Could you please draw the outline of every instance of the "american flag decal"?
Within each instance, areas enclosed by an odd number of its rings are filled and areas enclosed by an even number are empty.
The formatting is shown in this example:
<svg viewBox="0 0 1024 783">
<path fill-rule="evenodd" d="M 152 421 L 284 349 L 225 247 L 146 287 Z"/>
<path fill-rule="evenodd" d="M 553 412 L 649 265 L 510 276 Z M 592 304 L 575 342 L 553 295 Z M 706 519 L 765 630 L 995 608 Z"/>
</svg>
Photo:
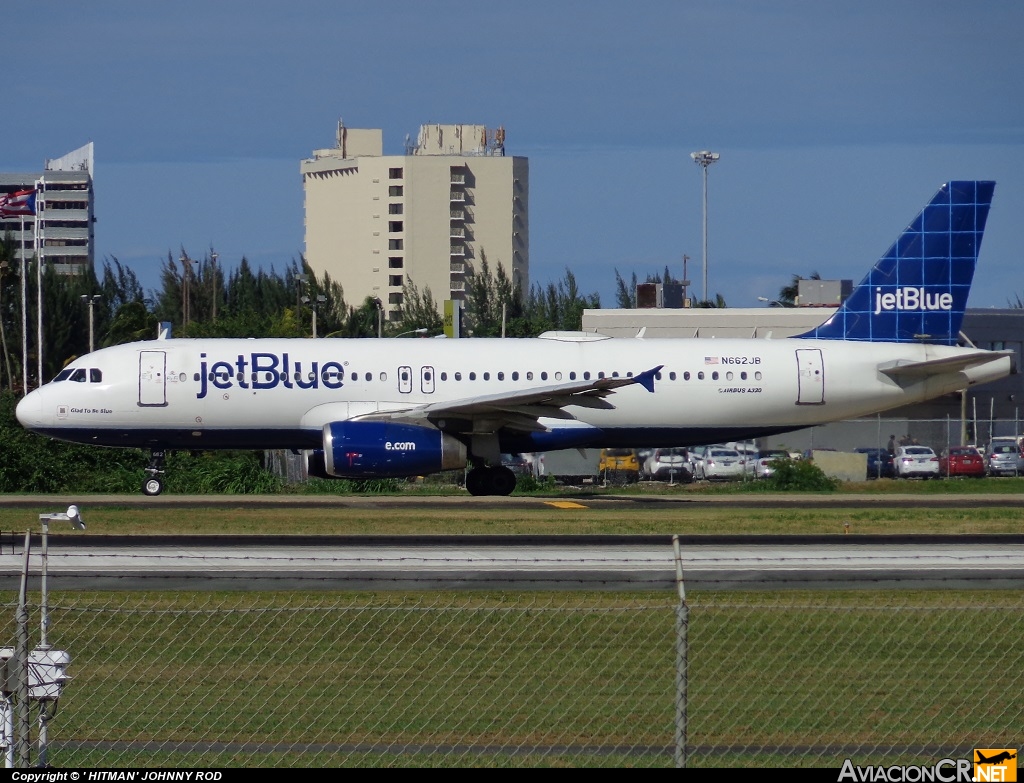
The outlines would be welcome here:
<svg viewBox="0 0 1024 783">
<path fill-rule="evenodd" d="M 704 361 L 705 365 L 715 365 L 719 364 L 719 357 L 709 357 L 705 356 Z"/>
</svg>

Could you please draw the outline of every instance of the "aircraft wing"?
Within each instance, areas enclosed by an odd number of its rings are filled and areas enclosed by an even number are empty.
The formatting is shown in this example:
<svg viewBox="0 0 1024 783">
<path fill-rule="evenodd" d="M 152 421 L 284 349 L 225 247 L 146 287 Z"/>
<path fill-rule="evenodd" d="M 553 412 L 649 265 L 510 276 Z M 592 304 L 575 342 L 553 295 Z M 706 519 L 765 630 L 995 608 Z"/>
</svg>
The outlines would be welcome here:
<svg viewBox="0 0 1024 783">
<path fill-rule="evenodd" d="M 904 380 L 912 382 L 917 381 L 929 376 L 956 372 L 1013 355 L 1013 351 L 994 351 L 980 350 L 969 354 L 962 354 L 946 358 L 904 363 L 899 362 L 887 367 L 879 367 L 880 372 L 899 382 Z"/>
<path fill-rule="evenodd" d="M 495 432 L 503 427 L 529 431 L 543 430 L 536 420 L 542 418 L 574 419 L 564 408 L 572 406 L 611 410 L 615 406 L 605 399 L 617 389 L 637 383 L 653 393 L 655 376 L 663 368 L 663 364 L 631 377 L 600 378 L 595 380 L 579 381 L 427 404 L 394 411 L 373 413 L 358 417 L 357 420 L 387 420 L 414 423 L 427 419 L 444 429 L 453 428 L 447 422 L 472 422 L 474 431 L 486 431 Z"/>
</svg>

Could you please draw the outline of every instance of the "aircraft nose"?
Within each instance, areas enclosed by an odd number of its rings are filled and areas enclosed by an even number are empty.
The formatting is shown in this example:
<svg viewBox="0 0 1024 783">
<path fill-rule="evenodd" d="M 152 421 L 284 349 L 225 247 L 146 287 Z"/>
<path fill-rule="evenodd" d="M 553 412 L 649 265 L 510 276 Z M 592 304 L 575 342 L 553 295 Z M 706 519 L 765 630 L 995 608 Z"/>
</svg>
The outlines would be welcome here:
<svg viewBox="0 0 1024 783">
<path fill-rule="evenodd" d="M 16 411 L 16 417 L 21 424 L 28 429 L 38 426 L 42 423 L 42 403 L 41 396 L 38 391 L 32 391 L 17 404 Z"/>
</svg>

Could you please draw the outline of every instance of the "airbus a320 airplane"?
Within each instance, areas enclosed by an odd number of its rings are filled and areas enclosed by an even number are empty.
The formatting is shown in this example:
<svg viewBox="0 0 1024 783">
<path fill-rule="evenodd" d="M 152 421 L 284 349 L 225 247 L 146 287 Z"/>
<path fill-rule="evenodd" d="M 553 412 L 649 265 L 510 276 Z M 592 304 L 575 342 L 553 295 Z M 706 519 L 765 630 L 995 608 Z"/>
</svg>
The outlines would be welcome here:
<svg viewBox="0 0 1024 783">
<path fill-rule="evenodd" d="M 466 484 L 473 495 L 506 495 L 515 488 L 515 474 L 500 465 L 500 453 L 591 447 L 667 447 L 742 440 L 880 412 L 1007 376 L 1011 368 L 1008 354 L 956 346 L 995 183 L 959 181 L 945 184 L 829 320 L 807 333 L 787 339 L 613 339 L 591 333 L 552 332 L 533 339 L 178 339 L 147 341 L 106 348 L 76 359 L 50 383 L 26 396 L 17 407 L 17 417 L 27 429 L 59 439 L 102 446 L 141 447 L 152 453 L 142 491 L 153 496 L 163 490 L 163 456 L 167 450 L 282 448 L 308 451 L 309 475 L 325 477 L 404 477 L 472 466 Z"/>
</svg>

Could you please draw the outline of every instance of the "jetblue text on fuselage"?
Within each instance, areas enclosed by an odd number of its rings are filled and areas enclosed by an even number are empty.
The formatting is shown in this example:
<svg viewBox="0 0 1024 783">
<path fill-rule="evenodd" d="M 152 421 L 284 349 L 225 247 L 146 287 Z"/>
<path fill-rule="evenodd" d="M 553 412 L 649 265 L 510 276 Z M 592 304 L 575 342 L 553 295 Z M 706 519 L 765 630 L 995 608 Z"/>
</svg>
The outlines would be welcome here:
<svg viewBox="0 0 1024 783">
<path fill-rule="evenodd" d="M 882 293 L 882 288 L 876 288 L 874 315 L 880 315 L 883 311 L 902 310 L 938 310 L 951 311 L 953 298 L 951 293 L 928 293 L 925 287 L 904 287 L 898 289 L 893 293 Z"/>
<path fill-rule="evenodd" d="M 261 352 L 253 352 L 248 354 L 239 354 L 230 361 L 219 360 L 215 361 L 208 360 L 205 352 L 200 354 L 199 390 L 196 399 L 206 398 L 211 384 L 215 389 L 226 390 L 236 387 L 249 390 L 269 390 L 280 386 L 287 389 L 314 389 L 318 388 L 339 389 L 343 387 L 344 371 L 342 362 L 332 360 L 327 362 L 292 360 L 287 352 L 280 354 Z"/>
</svg>

